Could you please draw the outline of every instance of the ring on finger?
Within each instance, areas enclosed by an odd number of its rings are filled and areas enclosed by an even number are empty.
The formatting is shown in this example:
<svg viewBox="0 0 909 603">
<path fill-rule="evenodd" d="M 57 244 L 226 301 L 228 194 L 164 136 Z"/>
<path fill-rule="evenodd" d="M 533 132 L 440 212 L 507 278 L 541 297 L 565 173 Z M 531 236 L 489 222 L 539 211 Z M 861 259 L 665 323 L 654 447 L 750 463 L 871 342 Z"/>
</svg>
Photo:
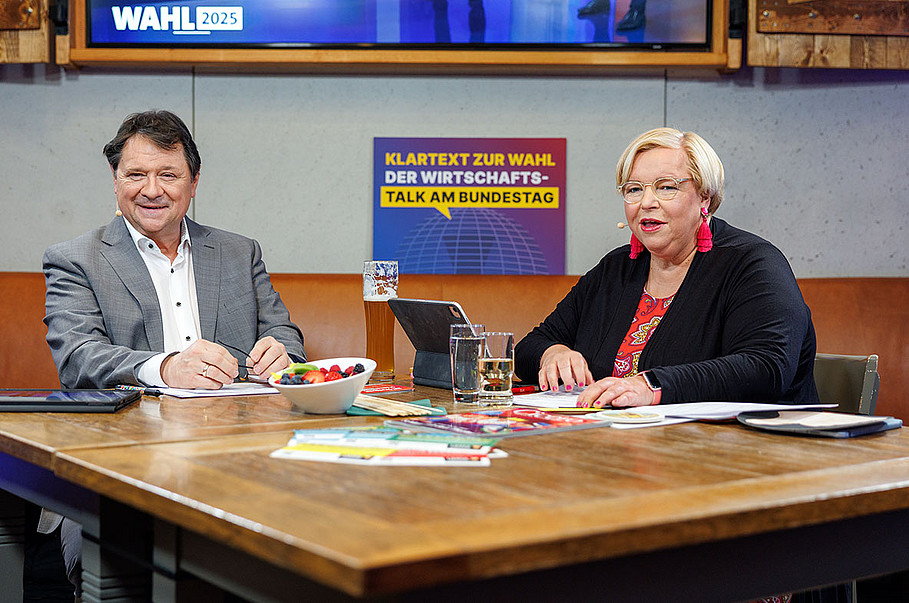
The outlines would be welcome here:
<svg viewBox="0 0 909 603">
<path fill-rule="evenodd" d="M 202 376 L 207 378 L 207 370 L 212 366 L 208 363 L 203 363 L 204 367 L 203 370 L 199 373 L 201 377 Z"/>
</svg>

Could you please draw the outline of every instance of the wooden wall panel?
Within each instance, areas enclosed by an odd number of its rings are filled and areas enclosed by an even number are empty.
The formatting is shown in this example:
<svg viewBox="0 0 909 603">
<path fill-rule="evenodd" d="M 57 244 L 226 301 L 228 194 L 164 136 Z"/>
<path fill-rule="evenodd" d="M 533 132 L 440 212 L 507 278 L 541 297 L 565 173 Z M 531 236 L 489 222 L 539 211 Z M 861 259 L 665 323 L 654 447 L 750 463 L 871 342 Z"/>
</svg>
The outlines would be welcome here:
<svg viewBox="0 0 909 603">
<path fill-rule="evenodd" d="M 29 0 L 28 7 L 34 6 L 33 13 L 29 13 L 27 28 L 0 29 L 0 63 L 45 63 L 50 61 L 50 55 L 52 28 L 48 16 L 48 0 Z M 20 4 L 12 0 L 8 0 L 10 6 Z"/>
<path fill-rule="evenodd" d="M 868 30 L 898 32 L 900 35 L 873 35 L 836 33 L 836 28 L 840 26 L 842 20 L 830 19 L 817 23 L 817 33 L 800 33 L 795 31 L 809 31 L 807 27 L 799 27 L 797 21 L 791 22 L 788 30 L 794 33 L 766 33 L 766 31 L 783 29 L 781 20 L 767 21 L 771 17 L 780 17 L 778 13 L 766 8 L 766 2 L 773 2 L 780 7 L 806 9 L 812 5 L 833 5 L 837 3 L 817 2 L 799 2 L 791 0 L 748 0 L 747 55 L 746 61 L 748 66 L 845 68 L 860 69 L 909 69 L 909 34 L 901 19 L 892 19 L 886 27 L 879 22 L 873 27 L 864 27 Z M 821 26 L 825 23 L 833 29 L 825 32 Z M 889 2 L 903 6 L 906 2 Z"/>
<path fill-rule="evenodd" d="M 878 354 L 881 384 L 876 414 L 893 415 L 909 421 L 909 343 L 905 336 L 909 315 L 909 306 L 898 301 L 909 297 L 909 278 L 799 278 L 800 289 L 812 313 L 819 352 L 839 354 Z M 549 313 L 575 282 L 579 276 L 437 275 L 406 275 L 402 275 L 398 294 L 402 297 L 459 301 L 470 318 L 491 328 L 513 331 L 519 339 Z M 307 352 L 314 359 L 365 354 L 365 320 L 362 299 L 362 280 L 359 274 L 272 274 L 272 281 L 304 335 Z M 56 372 L 45 338 L 44 313 L 44 279 L 41 273 L 0 272 L 0 373 L 0 387 L 58 387 Z M 406 376 L 413 362 L 414 350 L 402 329 L 396 324 L 395 345 L 396 366 L 399 376 Z"/>
</svg>

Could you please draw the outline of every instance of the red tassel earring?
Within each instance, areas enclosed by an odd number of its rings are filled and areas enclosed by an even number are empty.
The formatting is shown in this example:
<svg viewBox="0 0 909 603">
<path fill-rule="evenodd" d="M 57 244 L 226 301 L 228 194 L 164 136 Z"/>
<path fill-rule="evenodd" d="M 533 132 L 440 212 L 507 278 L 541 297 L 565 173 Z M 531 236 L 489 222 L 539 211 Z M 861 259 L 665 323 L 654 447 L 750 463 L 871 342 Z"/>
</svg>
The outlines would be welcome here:
<svg viewBox="0 0 909 603">
<path fill-rule="evenodd" d="M 638 240 L 636 236 L 632 233 L 630 242 L 631 246 L 629 257 L 632 259 L 636 259 L 644 249 L 643 244 Z"/>
<path fill-rule="evenodd" d="M 697 234 L 697 250 L 700 252 L 706 252 L 711 250 L 713 246 L 712 235 L 708 222 L 708 213 L 707 209 L 702 207 L 701 211 L 702 217 L 702 222 L 699 227 Z"/>
</svg>

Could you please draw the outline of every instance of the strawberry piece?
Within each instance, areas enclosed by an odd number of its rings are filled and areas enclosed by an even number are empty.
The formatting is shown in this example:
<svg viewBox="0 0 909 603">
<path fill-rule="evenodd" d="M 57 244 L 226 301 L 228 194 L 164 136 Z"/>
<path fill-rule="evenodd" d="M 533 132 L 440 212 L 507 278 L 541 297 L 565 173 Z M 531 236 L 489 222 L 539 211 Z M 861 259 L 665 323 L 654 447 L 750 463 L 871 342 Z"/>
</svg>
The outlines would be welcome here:
<svg viewBox="0 0 909 603">
<path fill-rule="evenodd" d="M 326 376 L 321 371 L 317 370 L 312 370 L 302 375 L 303 380 L 309 381 L 310 384 L 319 383 L 326 381 Z"/>
<path fill-rule="evenodd" d="M 325 376 L 325 381 L 332 381 L 342 379 L 342 375 L 339 371 L 331 370 Z"/>
</svg>

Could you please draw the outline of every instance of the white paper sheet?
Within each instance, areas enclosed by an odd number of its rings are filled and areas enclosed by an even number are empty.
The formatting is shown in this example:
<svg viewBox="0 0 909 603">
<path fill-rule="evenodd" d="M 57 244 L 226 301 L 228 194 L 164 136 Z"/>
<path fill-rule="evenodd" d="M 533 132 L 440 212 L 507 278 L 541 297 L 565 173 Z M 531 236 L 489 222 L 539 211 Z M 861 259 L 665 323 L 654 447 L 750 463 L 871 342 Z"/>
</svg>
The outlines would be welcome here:
<svg viewBox="0 0 909 603">
<path fill-rule="evenodd" d="M 805 405 L 729 402 L 695 402 L 650 406 L 646 407 L 647 411 L 663 415 L 664 420 L 660 422 L 637 424 L 623 424 L 613 423 L 612 427 L 618 429 L 632 429 L 667 425 L 698 420 L 722 420 L 735 418 L 739 413 L 753 411 L 792 410 L 826 408 L 835 407 L 835 404 L 819 404 Z M 520 406 L 528 406 L 540 408 L 560 408 L 576 406 L 577 397 L 585 388 L 574 388 L 568 393 L 562 387 L 558 392 L 550 391 L 514 396 L 514 404 Z"/>
<path fill-rule="evenodd" d="M 255 383 L 241 382 L 236 382 L 225 385 L 220 389 L 213 390 L 201 389 L 159 388 L 164 395 L 182 398 L 216 397 L 227 396 L 271 394 L 278 394 L 278 390 L 272 387 Z"/>
</svg>

